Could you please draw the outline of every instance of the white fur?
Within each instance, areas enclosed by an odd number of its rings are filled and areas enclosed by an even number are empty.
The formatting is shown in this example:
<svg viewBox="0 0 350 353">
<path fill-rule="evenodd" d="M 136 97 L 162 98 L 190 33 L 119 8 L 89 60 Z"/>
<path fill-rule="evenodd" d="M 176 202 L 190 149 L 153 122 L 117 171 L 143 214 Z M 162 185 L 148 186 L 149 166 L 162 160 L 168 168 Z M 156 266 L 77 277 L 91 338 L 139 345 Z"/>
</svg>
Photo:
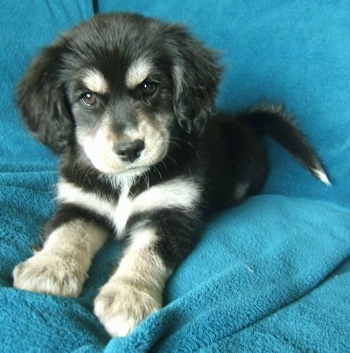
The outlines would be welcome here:
<svg viewBox="0 0 350 353">
<path fill-rule="evenodd" d="M 148 189 L 141 194 L 134 200 L 132 209 L 133 213 L 138 213 L 152 210 L 153 209 L 169 208 L 178 207 L 190 210 L 196 205 L 199 200 L 200 191 L 200 187 L 194 180 L 181 178 L 178 178 L 173 180 L 159 184 Z"/>
<path fill-rule="evenodd" d="M 243 198 L 246 194 L 249 188 L 250 184 L 247 182 L 243 182 L 245 183 L 240 183 L 236 185 L 236 187 L 234 191 L 234 196 L 238 199 L 239 199 Z"/>
<path fill-rule="evenodd" d="M 328 186 L 331 186 L 331 182 L 329 180 L 327 176 L 324 172 L 324 171 L 317 169 L 311 168 L 315 176 L 325 184 Z"/>
<path fill-rule="evenodd" d="M 71 183 L 67 182 L 62 178 L 61 178 L 57 185 L 58 190 L 58 194 L 57 199 L 59 203 L 67 203 L 74 204 L 79 206 L 83 206 L 91 210 L 109 218 L 113 215 L 114 205 L 106 199 L 99 197 L 96 193 L 83 191 L 83 189 Z"/>
<path fill-rule="evenodd" d="M 147 79 L 148 75 L 149 75 L 152 68 L 152 66 L 148 59 L 143 58 L 139 58 L 139 59 L 132 63 L 129 68 L 126 74 L 125 81 L 126 85 L 129 89 L 133 89 Z"/>
<path fill-rule="evenodd" d="M 33 257 L 15 267 L 14 274 L 14 287 L 35 292 L 41 292 L 56 295 L 77 297 L 81 292 L 92 258 L 96 252 L 103 244 L 107 238 L 107 234 L 98 226 L 82 221 L 75 220 L 62 226 L 51 233 L 42 250 L 35 253 Z"/>
<path fill-rule="evenodd" d="M 95 93 L 103 94 L 108 92 L 108 90 L 109 90 L 107 81 L 101 72 L 100 72 L 96 69 L 89 69 L 84 72 L 84 74 L 82 80 L 87 89 Z"/>
<path fill-rule="evenodd" d="M 161 308 L 162 304 L 162 294 L 165 283 L 171 273 L 166 267 L 160 257 L 153 251 L 152 247 L 156 239 L 156 237 L 153 229 L 149 228 L 137 232 L 133 234 L 131 242 L 122 259 L 117 270 L 106 284 L 102 288 L 94 303 L 94 312 L 111 336 L 126 336 L 142 320 L 151 313 Z"/>
<path fill-rule="evenodd" d="M 82 206 L 106 217 L 112 221 L 117 231 L 117 237 L 121 239 L 127 221 L 131 215 L 152 210 L 173 207 L 179 207 L 191 210 L 199 200 L 200 192 L 200 188 L 197 182 L 192 179 L 179 178 L 153 186 L 134 198 L 128 194 L 132 183 L 128 178 L 121 179 L 119 186 L 121 191 L 120 195 L 119 202 L 115 204 L 108 200 L 100 197 L 96 194 L 92 192 L 87 192 L 71 183 L 66 182 L 62 177 L 58 184 L 58 201 L 62 203 L 70 203 Z"/>
<path fill-rule="evenodd" d="M 117 230 L 117 237 L 122 237 L 128 219 L 132 213 L 133 204 L 133 200 L 129 197 L 129 193 L 131 185 L 127 182 L 123 182 L 121 185 L 121 192 L 118 204 L 113 207 L 112 214 L 113 221 Z"/>
</svg>

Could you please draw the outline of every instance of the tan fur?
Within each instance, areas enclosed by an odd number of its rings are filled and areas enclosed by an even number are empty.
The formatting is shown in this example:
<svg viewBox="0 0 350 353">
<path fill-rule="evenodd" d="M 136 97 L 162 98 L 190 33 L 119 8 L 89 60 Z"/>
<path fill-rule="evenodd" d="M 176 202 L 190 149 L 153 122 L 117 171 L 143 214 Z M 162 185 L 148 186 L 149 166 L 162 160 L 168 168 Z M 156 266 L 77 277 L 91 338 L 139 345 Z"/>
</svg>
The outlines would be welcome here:
<svg viewBox="0 0 350 353">
<path fill-rule="evenodd" d="M 82 221 L 75 220 L 58 228 L 53 232 L 45 243 L 43 249 L 26 261 L 16 266 L 13 273 L 14 277 L 14 287 L 36 292 L 41 292 L 56 295 L 77 297 L 81 292 L 92 258 L 96 252 L 103 244 L 107 238 L 107 234 L 98 226 Z"/>
</svg>

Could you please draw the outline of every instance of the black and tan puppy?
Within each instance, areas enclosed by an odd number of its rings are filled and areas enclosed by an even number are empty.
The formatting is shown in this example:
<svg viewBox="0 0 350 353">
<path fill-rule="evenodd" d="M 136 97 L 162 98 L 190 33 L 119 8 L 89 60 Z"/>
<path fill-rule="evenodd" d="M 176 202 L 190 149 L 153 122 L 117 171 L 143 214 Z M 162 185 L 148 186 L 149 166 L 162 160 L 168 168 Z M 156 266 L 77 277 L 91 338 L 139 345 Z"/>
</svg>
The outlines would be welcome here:
<svg viewBox="0 0 350 353">
<path fill-rule="evenodd" d="M 98 15 L 65 33 L 55 42 L 43 50 L 34 61 L 19 85 L 18 92 L 20 109 L 29 127 L 38 139 L 60 154 L 61 160 L 57 193 L 58 211 L 47 224 L 44 233 L 45 241 L 41 250 L 14 269 L 14 284 L 16 288 L 65 296 L 78 296 L 82 290 L 92 258 L 111 234 L 118 239 L 127 238 L 128 244 L 116 270 L 100 291 L 94 302 L 95 313 L 112 337 L 126 335 L 149 314 L 161 308 L 163 288 L 168 278 L 194 246 L 200 234 L 203 222 L 214 211 L 234 205 L 261 189 L 267 175 L 267 160 L 260 136 L 266 134 L 278 141 L 315 176 L 327 184 L 328 179 L 316 155 L 300 133 L 278 109 L 258 109 L 233 117 L 216 114 L 214 105 L 221 72 L 215 53 L 205 47 L 180 26 L 167 24 L 137 15 L 121 14 Z"/>
</svg>

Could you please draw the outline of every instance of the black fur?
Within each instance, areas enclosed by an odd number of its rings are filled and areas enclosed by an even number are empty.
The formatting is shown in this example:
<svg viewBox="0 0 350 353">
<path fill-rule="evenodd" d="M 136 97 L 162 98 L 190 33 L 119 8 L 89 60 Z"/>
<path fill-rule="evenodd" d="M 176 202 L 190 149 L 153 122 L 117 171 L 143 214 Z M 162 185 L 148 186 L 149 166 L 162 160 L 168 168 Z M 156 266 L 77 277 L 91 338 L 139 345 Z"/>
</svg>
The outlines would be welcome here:
<svg viewBox="0 0 350 353">
<path fill-rule="evenodd" d="M 102 200 L 118 204 L 120 197 L 120 185 L 115 185 L 112 179 L 124 174 L 124 170 L 118 170 L 114 173 L 103 172 L 87 157 L 83 138 L 99 128 L 100 121 L 108 118 L 108 131 L 123 140 L 125 132 L 133 128 L 146 119 L 149 124 L 170 133 L 166 154 L 153 163 L 148 163 L 145 170 L 135 178 L 129 192 L 129 198 L 134 199 L 153 186 L 162 184 L 180 177 L 186 180 L 195 180 L 201 196 L 187 209 L 176 206 L 135 213 L 129 218 L 125 228 L 126 236 L 131 237 L 138 230 L 150 226 L 156 230 L 157 241 L 151 250 L 158 254 L 169 269 L 174 269 L 192 249 L 201 231 L 203 223 L 214 212 L 237 204 L 248 196 L 259 192 L 265 181 L 268 169 L 268 162 L 260 135 L 270 135 L 317 177 L 325 174 L 318 158 L 303 136 L 280 110 L 264 107 L 231 116 L 216 114 L 214 103 L 221 74 L 221 70 L 216 53 L 206 48 L 181 26 L 167 24 L 137 15 L 111 14 L 98 16 L 72 29 L 39 54 L 18 86 L 18 105 L 30 129 L 39 140 L 61 155 L 60 175 L 66 182 L 96 195 Z M 89 210 L 89 205 L 61 203 L 57 212 L 46 228 L 47 236 L 61 225 L 76 219 L 98 223 L 114 232 L 118 232 L 111 219 L 102 214 Z M 146 94 L 141 86 L 125 88 L 124 78 L 129 67 L 139 58 L 146 58 L 152 65 L 151 73 L 145 82 L 157 83 L 155 94 Z M 97 103 L 91 110 L 81 103 L 87 89 L 83 84 L 82 69 L 97 69 L 108 80 L 109 92 L 96 95 Z"/>
</svg>

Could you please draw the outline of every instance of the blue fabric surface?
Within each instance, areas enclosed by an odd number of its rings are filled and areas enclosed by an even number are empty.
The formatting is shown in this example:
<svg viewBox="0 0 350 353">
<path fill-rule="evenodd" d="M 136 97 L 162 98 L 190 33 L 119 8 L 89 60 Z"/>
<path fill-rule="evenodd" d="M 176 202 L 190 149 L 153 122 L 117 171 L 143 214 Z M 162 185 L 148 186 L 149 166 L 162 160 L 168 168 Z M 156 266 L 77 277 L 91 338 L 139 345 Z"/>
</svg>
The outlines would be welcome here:
<svg viewBox="0 0 350 353">
<path fill-rule="evenodd" d="M 142 322 L 130 336 L 111 340 L 92 313 L 92 304 L 99 287 L 108 279 L 110 268 L 122 250 L 122 245 L 111 241 L 96 255 L 83 294 L 78 299 L 61 298 L 15 290 L 12 286 L 12 269 L 19 262 L 27 258 L 40 240 L 40 227 L 56 208 L 54 204 L 57 158 L 28 135 L 15 108 L 13 91 L 16 83 L 39 48 L 53 40 L 60 32 L 93 15 L 93 2 L 86 0 L 73 1 L 67 0 L 18 2 L 6 0 L 1 2 L 0 35 L 3 49 L 0 54 L 0 123 L 0 351 L 7 352 L 257 352 L 350 352 L 350 260 L 350 182 L 348 177 L 350 170 L 350 29 L 349 22 L 350 4 L 345 1 L 319 2 L 263 0 L 258 2 L 209 0 L 153 2 L 130 0 L 101 0 L 96 2 L 100 11 L 135 11 L 163 19 L 187 24 L 195 35 L 220 52 L 227 71 L 217 100 L 221 110 L 232 111 L 257 104 L 262 100 L 285 104 L 286 109 L 294 115 L 323 160 L 333 185 L 329 188 L 314 180 L 274 143 L 267 141 L 271 163 L 270 177 L 261 195 L 253 197 L 240 206 L 221 213 L 208 224 L 198 245 L 170 280 L 165 292 L 165 307 Z"/>
</svg>

